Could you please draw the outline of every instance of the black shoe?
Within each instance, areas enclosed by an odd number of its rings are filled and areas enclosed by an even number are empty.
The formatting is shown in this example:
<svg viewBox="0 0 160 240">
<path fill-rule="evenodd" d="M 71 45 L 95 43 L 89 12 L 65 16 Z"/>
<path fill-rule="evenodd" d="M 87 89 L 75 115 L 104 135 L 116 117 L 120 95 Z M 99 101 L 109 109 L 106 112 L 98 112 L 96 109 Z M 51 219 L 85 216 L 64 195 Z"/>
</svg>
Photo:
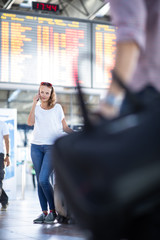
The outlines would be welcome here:
<svg viewBox="0 0 160 240">
<path fill-rule="evenodd" d="M 1 211 L 6 211 L 8 206 L 8 203 L 3 203 L 1 209 Z"/>
</svg>

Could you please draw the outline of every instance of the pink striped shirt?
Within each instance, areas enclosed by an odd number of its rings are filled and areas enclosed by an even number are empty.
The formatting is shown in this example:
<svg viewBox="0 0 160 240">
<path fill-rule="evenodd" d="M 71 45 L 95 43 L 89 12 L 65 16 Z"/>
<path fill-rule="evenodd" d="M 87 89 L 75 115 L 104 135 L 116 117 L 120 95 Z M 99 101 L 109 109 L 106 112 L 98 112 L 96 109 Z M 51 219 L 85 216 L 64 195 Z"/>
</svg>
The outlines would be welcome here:
<svg viewBox="0 0 160 240">
<path fill-rule="evenodd" d="M 111 10 L 111 14 L 114 24 L 118 27 L 117 32 L 117 42 L 131 41 L 135 41 L 139 45 L 141 52 L 137 68 L 132 79 L 129 84 L 135 92 L 136 91 L 142 89 L 145 85 L 149 84 L 156 87 L 160 92 L 160 0 L 110 0 Z"/>
</svg>

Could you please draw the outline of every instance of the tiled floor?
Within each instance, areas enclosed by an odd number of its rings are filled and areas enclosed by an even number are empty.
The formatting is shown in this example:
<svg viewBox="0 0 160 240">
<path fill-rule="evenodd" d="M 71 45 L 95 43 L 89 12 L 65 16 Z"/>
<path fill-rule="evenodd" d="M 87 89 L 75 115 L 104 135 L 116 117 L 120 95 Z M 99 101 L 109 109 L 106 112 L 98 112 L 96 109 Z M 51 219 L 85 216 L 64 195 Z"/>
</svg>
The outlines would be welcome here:
<svg viewBox="0 0 160 240">
<path fill-rule="evenodd" d="M 75 225 L 60 224 L 56 223 L 52 225 L 44 224 L 33 224 L 33 219 L 41 213 L 39 205 L 36 191 L 28 191 L 25 195 L 25 200 L 15 200 L 10 201 L 7 211 L 0 211 L 0 240 L 57 240 L 85 240 L 85 234 Z"/>
</svg>

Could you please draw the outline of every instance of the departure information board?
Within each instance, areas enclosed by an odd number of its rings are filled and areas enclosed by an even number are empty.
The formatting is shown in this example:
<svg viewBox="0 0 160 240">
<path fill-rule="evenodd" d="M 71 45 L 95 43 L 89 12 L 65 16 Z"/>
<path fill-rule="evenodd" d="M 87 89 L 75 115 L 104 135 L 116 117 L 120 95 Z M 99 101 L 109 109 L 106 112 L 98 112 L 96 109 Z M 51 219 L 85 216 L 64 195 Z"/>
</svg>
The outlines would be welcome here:
<svg viewBox="0 0 160 240">
<path fill-rule="evenodd" d="M 64 86 L 71 87 L 75 86 L 73 77 L 73 73 L 76 69 L 83 72 L 82 77 L 80 81 L 84 87 L 91 87 L 91 62 L 90 58 L 91 52 L 91 27 L 89 22 L 56 18 L 52 18 L 44 15 L 32 15 L 21 13 L 4 12 L 0 11 L 0 39 L 1 43 L 0 52 L 0 82 L 38 84 L 43 81 L 51 82 L 55 86 Z M 88 55 L 88 61 L 80 67 L 80 60 L 82 55 Z"/>
<path fill-rule="evenodd" d="M 111 25 L 99 24 L 94 23 L 92 26 L 93 52 L 93 63 L 92 61 L 93 67 L 92 66 L 93 72 L 93 88 L 105 88 L 109 87 L 111 80 L 111 70 L 112 70 L 114 66 L 115 60 L 116 42 L 115 27 Z"/>
</svg>

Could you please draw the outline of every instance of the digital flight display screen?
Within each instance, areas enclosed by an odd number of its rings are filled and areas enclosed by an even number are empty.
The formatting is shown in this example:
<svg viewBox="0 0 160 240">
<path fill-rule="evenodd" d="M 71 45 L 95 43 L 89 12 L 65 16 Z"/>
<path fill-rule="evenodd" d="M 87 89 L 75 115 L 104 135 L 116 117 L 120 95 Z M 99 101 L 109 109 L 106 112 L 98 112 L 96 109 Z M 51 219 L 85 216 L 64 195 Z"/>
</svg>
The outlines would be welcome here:
<svg viewBox="0 0 160 240">
<path fill-rule="evenodd" d="M 0 12 L 0 38 L 1 42 L 0 53 L 0 82 L 19 83 L 38 84 L 43 81 L 51 82 L 53 85 L 58 86 L 74 87 L 75 85 L 73 74 L 75 70 L 82 71 L 82 79 L 79 80 L 84 87 L 91 87 L 91 62 L 89 58 L 82 67 L 81 65 L 81 56 L 86 55 L 90 56 L 91 51 L 90 40 L 91 42 L 90 23 L 81 21 L 61 19 L 59 18 L 54 18 L 42 15 L 33 15 L 8 12 Z"/>
<path fill-rule="evenodd" d="M 116 37 L 115 30 L 116 32 L 115 26 L 96 23 L 95 22 L 92 26 L 92 30 L 93 48 L 92 47 L 93 53 L 93 63 L 92 61 L 93 67 L 93 88 L 108 88 L 111 82 L 112 77 L 111 74 L 111 70 L 113 69 L 115 62 L 116 41 Z"/>
<path fill-rule="evenodd" d="M 83 87 L 92 88 L 108 88 L 111 81 L 111 71 L 114 67 L 116 46 L 116 40 L 115 27 L 111 25 L 85 20 L 70 19 L 48 15 L 22 12 L 14 12 L 0 9 L 0 83 L 38 84 L 45 81 L 50 82 L 55 86 L 75 87 L 74 74 L 76 71 L 78 74 L 80 83 Z"/>
<path fill-rule="evenodd" d="M 36 10 L 45 11 L 54 12 L 55 13 L 59 11 L 59 5 L 55 4 L 46 3 L 38 2 L 32 2 L 32 9 Z"/>
</svg>

